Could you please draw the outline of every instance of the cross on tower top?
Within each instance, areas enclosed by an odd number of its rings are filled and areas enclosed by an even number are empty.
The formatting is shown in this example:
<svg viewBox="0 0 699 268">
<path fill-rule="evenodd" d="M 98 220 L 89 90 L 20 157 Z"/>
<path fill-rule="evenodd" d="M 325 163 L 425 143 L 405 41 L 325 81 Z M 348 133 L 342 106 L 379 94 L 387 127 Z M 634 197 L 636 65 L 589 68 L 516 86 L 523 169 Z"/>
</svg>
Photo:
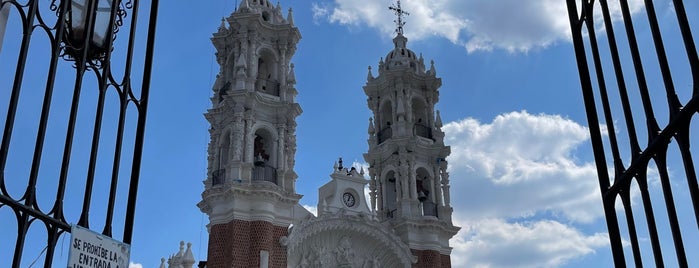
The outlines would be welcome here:
<svg viewBox="0 0 699 268">
<path fill-rule="evenodd" d="M 397 25 L 396 33 L 399 35 L 403 35 L 403 25 L 404 27 L 405 23 L 403 20 L 403 16 L 406 15 L 410 15 L 409 13 L 402 9 L 401 5 L 400 0 L 396 0 L 396 4 L 391 5 L 389 8 L 390 10 L 394 11 L 394 12 L 397 17 L 396 21 L 395 19 L 394 21 Z"/>
</svg>

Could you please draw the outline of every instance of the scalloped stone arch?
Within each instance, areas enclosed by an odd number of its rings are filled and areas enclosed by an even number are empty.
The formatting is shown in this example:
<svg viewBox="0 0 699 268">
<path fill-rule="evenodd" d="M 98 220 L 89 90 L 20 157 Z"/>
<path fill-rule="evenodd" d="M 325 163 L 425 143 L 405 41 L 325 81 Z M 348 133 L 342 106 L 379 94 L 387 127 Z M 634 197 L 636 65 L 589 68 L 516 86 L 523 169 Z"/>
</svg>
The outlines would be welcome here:
<svg viewBox="0 0 699 268">
<path fill-rule="evenodd" d="M 416 260 L 407 246 L 401 242 L 401 239 L 376 221 L 372 221 L 360 216 L 333 215 L 333 216 L 312 219 L 294 227 L 291 231 L 287 245 L 288 267 L 410 267 Z"/>
</svg>

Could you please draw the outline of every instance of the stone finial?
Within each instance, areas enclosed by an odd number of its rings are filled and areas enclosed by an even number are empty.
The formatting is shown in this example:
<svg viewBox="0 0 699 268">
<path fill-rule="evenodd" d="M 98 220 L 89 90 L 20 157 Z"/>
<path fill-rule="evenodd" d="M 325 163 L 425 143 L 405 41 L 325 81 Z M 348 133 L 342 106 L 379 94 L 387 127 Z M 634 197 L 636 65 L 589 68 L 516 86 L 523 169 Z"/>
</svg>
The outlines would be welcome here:
<svg viewBox="0 0 699 268">
<path fill-rule="evenodd" d="M 430 69 L 431 70 L 429 70 L 431 74 L 436 75 L 436 71 L 434 63 L 434 60 L 431 60 L 430 65 L 431 63 Z"/>
<path fill-rule="evenodd" d="M 374 135 L 375 133 L 375 129 L 373 121 L 373 118 L 371 117 L 370 116 L 369 121 L 368 134 L 370 135 Z"/>
<path fill-rule="evenodd" d="M 226 19 L 222 17 L 221 19 L 221 23 L 218 29 L 219 33 L 225 31 L 226 29 L 225 20 Z"/>
<path fill-rule="evenodd" d="M 436 115 L 435 126 L 440 129 L 443 125 L 439 110 L 436 111 Z"/>
<path fill-rule="evenodd" d="M 180 246 L 179 251 L 176 255 L 176 257 L 182 257 L 184 255 L 185 251 L 184 245 L 185 245 L 184 241 L 180 241 Z"/>
<path fill-rule="evenodd" d="M 192 243 L 187 243 L 187 247 L 185 252 L 183 256 L 182 255 L 181 263 L 184 268 L 192 268 L 195 262 L 195 260 L 191 249 Z"/>
<path fill-rule="evenodd" d="M 166 265 L 166 260 L 165 258 L 161 258 L 161 263 L 159 267 L 160 268 L 167 268 Z"/>
<path fill-rule="evenodd" d="M 292 26 L 294 25 L 293 14 L 293 9 L 291 8 L 289 8 L 287 18 L 288 23 Z"/>
<path fill-rule="evenodd" d="M 372 72 L 371 73 L 372 67 L 370 66 L 368 66 L 368 72 L 367 79 L 368 81 L 374 79 Z"/>
</svg>

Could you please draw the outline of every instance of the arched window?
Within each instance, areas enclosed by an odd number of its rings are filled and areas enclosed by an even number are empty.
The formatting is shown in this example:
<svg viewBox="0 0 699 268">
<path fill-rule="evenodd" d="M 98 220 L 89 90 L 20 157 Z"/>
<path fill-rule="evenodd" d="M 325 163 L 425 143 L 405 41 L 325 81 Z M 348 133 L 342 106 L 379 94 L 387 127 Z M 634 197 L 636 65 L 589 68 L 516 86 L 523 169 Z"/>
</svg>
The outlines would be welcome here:
<svg viewBox="0 0 699 268">
<path fill-rule="evenodd" d="M 265 129 L 258 129 L 255 133 L 254 137 L 253 154 L 254 163 L 253 172 L 253 181 L 265 181 L 277 184 L 276 167 L 276 153 L 275 142 L 270 132 Z"/>
<path fill-rule="evenodd" d="M 416 186 L 417 196 L 422 205 L 422 211 L 424 216 L 437 216 L 437 208 L 436 204 L 433 199 L 434 194 L 433 179 L 429 172 L 424 168 L 421 167 L 416 170 Z"/>
<path fill-rule="evenodd" d="M 412 119 L 414 123 L 414 135 L 422 137 L 432 139 L 432 134 L 429 113 L 427 106 L 423 100 L 419 98 L 413 98 L 411 102 L 412 114 Z"/>
<path fill-rule="evenodd" d="M 385 175 L 384 188 L 383 186 L 384 192 L 383 197 L 385 215 L 389 218 L 393 218 L 397 209 L 397 188 L 396 175 L 394 171 L 390 171 Z"/>
<path fill-rule="evenodd" d="M 258 59 L 257 70 L 257 76 L 256 80 L 255 89 L 260 92 L 276 96 L 279 96 L 279 89 L 280 85 L 278 81 L 277 70 L 274 66 L 277 66 L 277 62 L 276 57 L 272 53 L 267 50 L 262 50 Z"/>
<path fill-rule="evenodd" d="M 380 116 L 378 120 L 380 123 L 379 127 L 379 131 L 377 135 L 379 145 L 380 144 L 392 136 L 392 131 L 391 127 L 393 116 L 393 110 L 392 105 L 390 101 L 385 101 L 380 108 Z"/>
<path fill-rule="evenodd" d="M 217 160 L 212 176 L 212 185 L 216 185 L 221 184 L 225 181 L 226 168 L 229 158 L 230 136 L 230 131 L 225 131 L 220 137 L 220 142 L 216 158 Z"/>
</svg>

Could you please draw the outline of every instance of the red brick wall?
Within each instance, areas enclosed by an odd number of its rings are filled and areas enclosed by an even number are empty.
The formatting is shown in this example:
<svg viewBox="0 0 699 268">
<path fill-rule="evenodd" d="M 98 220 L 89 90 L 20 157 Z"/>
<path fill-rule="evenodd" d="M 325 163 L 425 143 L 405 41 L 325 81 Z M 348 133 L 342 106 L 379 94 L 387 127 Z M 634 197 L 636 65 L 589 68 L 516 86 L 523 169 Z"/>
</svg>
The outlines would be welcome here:
<svg viewBox="0 0 699 268">
<path fill-rule="evenodd" d="M 417 263 L 412 266 L 414 268 L 451 268 L 451 263 L 449 255 L 441 255 L 438 251 L 428 250 L 417 250 L 411 249 L 412 254 L 417 257 Z"/>
<path fill-rule="evenodd" d="M 280 245 L 279 241 L 280 237 L 288 235 L 288 229 L 284 227 L 275 226 L 268 222 L 260 221 L 254 221 L 252 222 L 239 220 L 235 220 L 225 224 L 219 224 L 211 226 L 208 249 L 207 267 L 212 268 L 247 267 L 259 267 L 259 255 L 260 250 L 265 250 L 269 252 L 270 256 L 269 263 L 270 267 L 286 267 L 287 258 L 286 253 L 286 249 Z"/>
</svg>

